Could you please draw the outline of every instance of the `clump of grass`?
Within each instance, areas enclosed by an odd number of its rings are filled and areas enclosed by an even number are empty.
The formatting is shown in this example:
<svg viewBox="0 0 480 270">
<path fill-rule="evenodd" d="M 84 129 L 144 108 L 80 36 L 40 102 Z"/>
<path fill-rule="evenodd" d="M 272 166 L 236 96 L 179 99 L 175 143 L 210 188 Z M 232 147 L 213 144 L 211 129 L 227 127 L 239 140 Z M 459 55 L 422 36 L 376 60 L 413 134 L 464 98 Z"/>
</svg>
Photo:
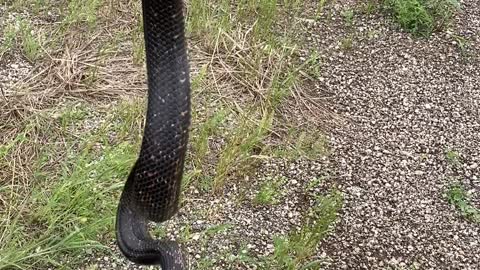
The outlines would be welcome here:
<svg viewBox="0 0 480 270">
<path fill-rule="evenodd" d="M 23 51 L 28 60 L 32 62 L 36 60 L 40 55 L 41 45 L 39 36 L 34 34 L 33 29 L 28 21 L 24 20 L 23 19 L 20 23 L 20 30 L 22 46 Z"/>
<path fill-rule="evenodd" d="M 273 26 L 276 21 L 276 17 L 278 13 L 277 8 L 278 10 L 277 0 L 260 0 L 257 7 L 258 13 L 257 22 L 254 29 L 255 35 L 268 40 L 272 35 L 272 30 Z"/>
<path fill-rule="evenodd" d="M 340 40 L 340 48 L 343 50 L 348 51 L 352 49 L 353 47 L 353 38 L 352 36 L 348 36 L 343 38 Z"/>
<path fill-rule="evenodd" d="M 16 36 L 18 31 L 13 23 L 10 23 L 5 26 L 3 30 L 3 34 L 4 40 L 2 44 L 0 46 L 0 59 L 2 58 L 4 54 L 8 52 L 13 48 Z"/>
<path fill-rule="evenodd" d="M 216 167 L 216 174 L 214 180 L 214 187 L 217 192 L 223 187 L 224 182 L 228 176 L 236 170 L 241 170 L 246 166 L 252 165 L 250 162 L 253 158 L 252 153 L 261 143 L 263 139 L 267 136 L 273 121 L 273 112 L 268 110 L 262 110 L 262 117 L 257 124 L 244 116 L 248 115 L 248 113 L 244 115 L 241 122 L 228 139 L 227 143 L 220 155 L 219 161 Z"/>
<path fill-rule="evenodd" d="M 0 46 L 0 59 L 6 53 L 10 51 L 18 44 L 22 52 L 29 61 L 33 62 L 39 58 L 41 54 L 41 36 L 35 32 L 31 24 L 28 20 L 19 18 L 14 22 L 7 24 L 3 30 L 5 40 Z"/>
<path fill-rule="evenodd" d="M 72 269 L 84 260 L 86 253 L 103 248 L 102 238 L 112 238 L 114 216 L 119 193 L 135 159 L 141 136 L 136 136 L 113 142 L 109 136 L 116 133 L 121 136 L 121 130 L 114 124 L 115 118 L 120 117 L 123 122 L 135 122 L 139 119 L 128 118 L 128 113 L 118 116 L 118 113 L 105 115 L 107 119 L 94 130 L 79 126 L 86 120 L 82 107 L 71 107 L 60 113 L 60 117 L 56 118 L 49 117 L 51 123 L 46 125 L 41 121 L 33 121 L 25 127 L 22 132 L 3 147 L 2 155 L 13 155 L 21 144 L 35 145 L 37 139 L 32 132 L 41 131 L 52 136 L 43 137 L 46 141 L 36 146 L 39 154 L 32 156 L 33 162 L 21 165 L 25 166 L 16 170 L 33 170 L 30 176 L 30 184 L 23 193 L 23 198 L 11 198 L 5 208 L 0 211 L 0 249 L 2 253 L 0 260 L 0 269 L 25 269 L 33 267 L 43 269 L 63 266 L 67 260 Z M 14 186 L 7 184 L 5 190 L 18 197 Z M 75 137 L 68 132 L 62 131 L 66 127 L 75 129 Z M 67 155 L 53 156 L 58 165 L 52 165 L 52 153 L 60 153 Z M 58 136 L 66 136 L 63 143 L 57 144 Z M 3 190 L 0 190 L 0 199 L 4 197 Z M 122 112 L 129 106 L 123 105 Z M 131 127 L 134 123 L 124 124 Z"/>
<path fill-rule="evenodd" d="M 73 24 L 77 24 L 86 23 L 88 27 L 92 29 L 96 26 L 97 20 L 97 12 L 102 3 L 102 0 L 88 0 L 82 1 L 78 0 L 74 0 L 69 2 L 67 15 L 65 17 L 63 23 L 68 26 Z"/>
<path fill-rule="evenodd" d="M 279 178 L 269 179 L 269 181 L 265 182 L 261 187 L 254 199 L 254 202 L 258 204 L 267 205 L 278 203 L 281 197 L 281 192 L 280 190 L 283 184 L 285 184 L 288 178 L 282 177 Z"/>
<path fill-rule="evenodd" d="M 445 154 L 446 161 L 455 166 L 456 166 L 460 164 L 460 155 L 457 151 L 450 149 L 448 149 Z"/>
<path fill-rule="evenodd" d="M 323 262 L 320 260 L 310 260 L 314 254 L 319 243 L 330 231 L 335 220 L 338 212 L 342 205 L 342 195 L 335 190 L 324 196 L 318 196 L 316 199 L 316 205 L 312 208 L 308 218 L 300 229 L 292 233 L 285 237 L 277 237 L 274 242 L 274 253 L 269 262 L 271 269 L 286 269 L 290 270 L 299 269 L 319 269 L 319 265 Z"/>
<path fill-rule="evenodd" d="M 328 144 L 327 140 L 324 135 L 323 135 L 317 131 L 312 132 L 308 132 L 304 130 L 295 128 L 290 128 L 280 146 L 273 149 L 274 155 L 288 158 L 293 159 L 302 158 L 315 159 L 328 154 Z"/>
<path fill-rule="evenodd" d="M 342 16 L 343 16 L 345 21 L 348 26 L 352 26 L 354 21 L 354 11 L 352 9 L 348 9 L 344 11 L 342 11 Z"/>
<path fill-rule="evenodd" d="M 378 3 L 378 0 L 367 0 L 360 4 L 360 12 L 361 12 L 368 15 L 372 14 L 378 10 L 380 6 Z"/>
<path fill-rule="evenodd" d="M 88 114 L 87 112 L 88 108 L 86 108 L 81 104 L 75 104 L 77 105 L 70 106 L 65 109 L 61 114 L 59 118 L 61 126 L 64 130 L 69 126 L 80 121 L 85 119 L 85 118 Z"/>
<path fill-rule="evenodd" d="M 386 0 L 385 4 L 387 8 L 393 15 L 397 23 L 406 30 L 416 35 L 423 36 L 428 36 L 433 32 L 437 30 L 442 30 L 449 26 L 454 15 L 459 8 L 459 2 L 456 0 Z"/>
<path fill-rule="evenodd" d="M 480 223 L 480 210 L 471 204 L 469 196 L 463 185 L 459 183 L 453 183 L 448 189 L 446 193 L 447 198 L 450 204 L 456 207 L 460 212 L 462 216 L 471 221 L 476 223 Z"/>
<path fill-rule="evenodd" d="M 321 62 L 319 53 L 315 50 L 313 50 L 306 62 L 305 66 L 305 70 L 308 75 L 312 77 L 313 77 L 314 80 L 318 79 L 321 75 Z"/>
<path fill-rule="evenodd" d="M 227 115 L 227 112 L 224 110 L 220 110 L 215 113 L 203 123 L 199 126 L 198 131 L 194 133 L 195 137 L 192 138 L 192 144 L 194 148 L 195 154 L 195 164 L 197 164 L 197 167 L 202 167 L 202 165 L 205 161 L 205 158 L 209 150 L 208 141 L 210 137 L 218 133 L 218 129 L 220 125 L 224 122 Z"/>
</svg>

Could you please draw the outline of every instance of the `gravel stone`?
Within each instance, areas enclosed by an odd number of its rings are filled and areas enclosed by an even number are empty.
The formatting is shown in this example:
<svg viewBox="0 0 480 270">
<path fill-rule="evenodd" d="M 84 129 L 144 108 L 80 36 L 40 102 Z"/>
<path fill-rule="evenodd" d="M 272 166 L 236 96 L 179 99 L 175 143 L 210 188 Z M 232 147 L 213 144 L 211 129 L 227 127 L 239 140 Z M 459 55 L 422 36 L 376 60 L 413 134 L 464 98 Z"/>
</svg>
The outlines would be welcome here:
<svg viewBox="0 0 480 270">
<path fill-rule="evenodd" d="M 335 232 L 324 241 L 321 248 L 332 260 L 331 269 L 403 269 L 411 267 L 418 269 L 480 269 L 479 225 L 465 219 L 447 201 L 444 194 L 452 180 L 459 181 L 472 191 L 473 204 L 479 207 L 480 188 L 478 163 L 480 159 L 480 42 L 480 2 L 473 0 L 463 1 L 463 12 L 456 18 L 455 27 L 444 33 L 436 33 L 429 39 L 417 39 L 399 30 L 377 15 L 355 17 L 354 26 L 350 28 L 340 21 L 320 22 L 310 28 L 316 48 L 323 57 L 323 73 L 319 85 L 322 90 L 331 93 L 332 108 L 347 121 L 331 131 L 332 163 L 338 173 L 338 182 L 345 195 L 345 206 Z M 348 52 L 332 45 L 347 35 L 353 35 L 353 47 Z M 449 148 L 461 153 L 461 165 L 455 166 L 447 161 L 445 154 Z M 471 44 L 463 52 L 453 40 L 453 33 L 463 36 Z M 337 14 L 350 6 L 340 5 L 333 11 Z M 372 39 L 364 36 L 365 31 L 377 33 Z"/>
</svg>

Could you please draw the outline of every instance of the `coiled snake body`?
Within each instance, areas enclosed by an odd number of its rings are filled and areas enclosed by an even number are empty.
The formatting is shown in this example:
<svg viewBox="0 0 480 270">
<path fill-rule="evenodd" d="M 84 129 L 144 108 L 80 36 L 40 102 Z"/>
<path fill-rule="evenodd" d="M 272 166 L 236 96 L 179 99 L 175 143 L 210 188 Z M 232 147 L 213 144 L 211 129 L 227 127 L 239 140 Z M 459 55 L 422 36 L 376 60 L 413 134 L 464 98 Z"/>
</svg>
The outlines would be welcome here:
<svg viewBox="0 0 480 270">
<path fill-rule="evenodd" d="M 143 138 L 139 156 L 130 173 L 121 196 L 117 212 L 116 227 L 117 243 L 122 253 L 130 260 L 139 264 L 160 264 L 166 270 L 183 269 L 185 262 L 179 245 L 172 241 L 164 241 L 153 239 L 147 229 L 148 221 L 162 222 L 172 217 L 177 211 L 190 122 L 190 94 L 189 71 L 184 33 L 183 0 L 142 0 L 148 83 L 148 103 L 146 120 Z"/>
</svg>

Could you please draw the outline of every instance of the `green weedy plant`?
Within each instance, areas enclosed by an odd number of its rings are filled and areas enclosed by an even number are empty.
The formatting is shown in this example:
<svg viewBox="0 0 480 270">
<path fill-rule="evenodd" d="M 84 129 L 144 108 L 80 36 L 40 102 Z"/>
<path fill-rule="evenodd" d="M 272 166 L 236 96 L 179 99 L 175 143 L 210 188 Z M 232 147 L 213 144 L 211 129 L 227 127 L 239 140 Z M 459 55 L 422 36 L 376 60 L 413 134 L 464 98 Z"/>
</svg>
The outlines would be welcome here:
<svg viewBox="0 0 480 270">
<path fill-rule="evenodd" d="M 450 23 L 453 16 L 460 6 L 458 0 L 385 0 L 386 9 L 393 15 L 396 22 L 404 29 L 418 36 L 429 36 L 432 32 L 441 30 L 447 27 Z"/>
<path fill-rule="evenodd" d="M 32 170 L 31 185 L 20 188 L 28 190 L 20 193 L 18 185 L 7 185 L 0 189 L 0 199 L 5 195 L 10 197 L 5 207 L 0 209 L 0 269 L 45 269 L 49 267 L 63 267 L 68 260 L 68 269 L 76 269 L 88 253 L 105 248 L 101 243 L 103 238 L 112 232 L 117 197 L 135 159 L 141 135 L 124 130 L 142 121 L 135 116 L 139 106 L 134 102 L 132 105 L 123 105 L 107 116 L 109 120 L 92 131 L 78 132 L 76 137 L 67 135 L 70 128 L 83 130 L 85 113 L 89 111 L 82 106 L 63 110 L 58 118 L 33 117 L 21 133 L 0 147 L 0 165 L 6 156 L 12 154 L 18 147 L 30 147 L 37 143 L 35 132 L 40 130 L 53 136 L 38 147 L 39 153 L 32 158 L 33 165 L 27 169 Z M 51 157 L 59 152 L 58 146 L 67 153 L 66 157 L 60 157 L 59 164 L 51 164 Z M 59 136 L 65 136 L 65 143 L 56 144 Z M 117 134 L 117 140 L 109 138 L 111 134 Z"/>
<path fill-rule="evenodd" d="M 299 269 L 303 270 L 312 269 L 321 269 L 322 260 L 311 260 L 319 243 L 331 230 L 331 226 L 336 219 L 337 213 L 342 206 L 343 202 L 341 193 L 336 190 L 332 190 L 328 195 L 316 197 L 316 205 L 311 211 L 307 220 L 301 228 L 285 237 L 277 237 L 274 241 L 274 253 L 270 260 L 266 269 L 275 269 L 294 270 Z"/>
<path fill-rule="evenodd" d="M 10 24 L 6 25 L 2 32 L 3 32 L 4 41 L 3 42 L 0 46 L 0 59 L 3 58 L 3 55 L 12 49 L 14 45 L 16 34 L 17 36 L 17 30 L 14 24 Z"/>
<path fill-rule="evenodd" d="M 95 27 L 97 22 L 97 11 L 102 4 L 102 0 L 88 0 L 84 1 L 74 0 L 69 2 L 68 7 L 68 12 L 65 18 L 63 23 L 67 25 L 78 23 L 86 23 L 91 29 Z"/>
<path fill-rule="evenodd" d="M 447 198 L 450 204 L 454 205 L 460 212 L 462 216 L 463 216 L 469 220 L 476 223 L 480 223 L 480 210 L 474 206 L 470 203 L 470 199 L 468 194 L 464 187 L 459 183 L 453 183 L 449 188 L 446 193 Z"/>
<path fill-rule="evenodd" d="M 348 26 L 352 26 L 354 21 L 354 11 L 350 9 L 349 9 L 342 12 L 342 16 L 343 16 L 345 21 Z"/>
<path fill-rule="evenodd" d="M 424 5 L 434 19 L 434 30 L 441 30 L 449 26 L 454 15 L 460 8 L 459 0 L 422 0 L 424 3 Z"/>
<path fill-rule="evenodd" d="M 434 23 L 433 18 L 427 11 L 419 0 L 387 0 L 386 2 L 388 7 L 393 12 L 395 20 L 399 23 L 401 27 L 413 33 L 421 35 L 428 36 L 433 30 Z"/>
<path fill-rule="evenodd" d="M 258 204 L 266 205 L 275 204 L 279 201 L 281 196 L 281 192 L 280 190 L 283 185 L 288 181 L 288 179 L 284 177 L 279 177 L 281 178 L 270 179 L 272 180 L 268 181 L 262 185 L 260 190 L 256 195 L 254 199 L 254 202 Z"/>
</svg>

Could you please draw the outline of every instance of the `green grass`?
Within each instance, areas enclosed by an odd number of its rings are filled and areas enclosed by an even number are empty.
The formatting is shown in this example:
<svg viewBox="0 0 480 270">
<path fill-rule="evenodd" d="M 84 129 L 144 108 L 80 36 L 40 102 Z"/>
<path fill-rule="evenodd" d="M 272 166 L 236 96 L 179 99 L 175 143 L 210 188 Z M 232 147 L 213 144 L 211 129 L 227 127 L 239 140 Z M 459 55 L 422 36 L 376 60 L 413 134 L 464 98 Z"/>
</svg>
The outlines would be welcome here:
<svg viewBox="0 0 480 270">
<path fill-rule="evenodd" d="M 308 132 L 302 129 L 294 128 L 289 128 L 286 134 L 283 138 L 280 145 L 272 149 L 273 155 L 290 159 L 306 158 L 307 159 L 317 159 L 321 157 L 329 154 L 328 143 L 327 138 L 318 131 Z"/>
<path fill-rule="evenodd" d="M 350 51 L 353 47 L 353 38 L 350 34 L 349 36 L 345 37 L 340 40 L 340 48 L 345 51 Z"/>
<path fill-rule="evenodd" d="M 460 165 L 460 154 L 456 151 L 452 149 L 448 149 L 445 154 L 445 159 L 446 157 L 447 162 L 451 163 L 450 164 L 455 166 Z"/>
<path fill-rule="evenodd" d="M 354 11 L 350 9 L 348 9 L 342 12 L 342 16 L 343 16 L 345 21 L 348 26 L 352 26 L 354 22 Z"/>
<path fill-rule="evenodd" d="M 385 0 L 385 5 L 387 9 L 393 16 L 396 22 L 404 29 L 418 36 L 429 36 L 432 32 L 442 30 L 449 27 L 454 14 L 456 13 L 460 6 L 459 2 L 456 0 Z"/>
<path fill-rule="evenodd" d="M 226 119 L 227 112 L 224 110 L 220 110 L 216 112 L 198 127 L 198 131 L 192 139 L 195 153 L 195 161 L 196 167 L 200 168 L 204 165 L 205 159 L 207 155 L 210 151 L 209 146 L 209 138 L 218 134 L 219 132 L 219 127 Z"/>
<path fill-rule="evenodd" d="M 34 30 L 28 21 L 22 20 L 20 23 L 20 34 L 22 46 L 22 49 L 27 59 L 33 62 L 40 57 L 41 50 L 41 46 L 40 35 L 33 33 Z"/>
<path fill-rule="evenodd" d="M 284 177 L 279 177 L 281 178 L 276 178 L 270 179 L 263 183 L 256 195 L 254 199 L 254 202 L 258 204 L 265 205 L 269 205 L 278 203 L 282 196 L 281 191 L 282 185 L 284 185 L 288 180 L 288 179 Z"/>
<path fill-rule="evenodd" d="M 103 1 L 101 0 L 87 0 L 83 1 L 77 0 L 73 0 L 68 2 L 67 12 L 63 22 L 65 25 L 70 26 L 76 24 L 85 24 L 89 27 L 92 28 L 96 26 L 98 18 L 97 13 Z"/>
<path fill-rule="evenodd" d="M 57 144 L 59 138 L 54 136 L 44 137 L 45 141 L 38 148 L 31 166 L 32 173 L 29 185 L 22 199 L 12 200 L 10 205 L 0 213 L 0 249 L 2 253 L 0 260 L 0 269 L 32 269 L 29 267 L 62 266 L 67 257 L 69 262 L 67 269 L 75 269 L 75 265 L 83 261 L 86 250 L 102 249 L 101 238 L 113 238 L 113 224 L 118 195 L 136 157 L 139 138 L 129 135 L 130 139 L 122 142 L 109 143 L 108 135 L 114 132 L 122 135 L 122 126 L 108 124 L 118 118 L 125 123 L 129 122 L 124 104 L 121 116 L 115 109 L 104 116 L 107 120 L 95 130 L 84 130 L 84 119 L 86 112 L 77 107 L 68 107 L 61 112 L 58 119 L 31 120 L 25 127 L 23 132 L 9 143 L 6 148 L 26 146 L 33 143 L 30 138 L 32 131 L 42 129 L 42 133 L 59 135 L 65 139 L 64 144 Z M 1 198 L 15 195 L 14 190 L 10 190 L 10 194 L 5 190 L 0 193 Z M 3 152 L 6 158 L 16 158 L 13 153 Z M 60 154 L 59 162 L 52 165 L 52 158 L 57 158 L 62 151 L 65 155 Z M 67 135 L 74 130 L 73 136 Z M 50 124 L 37 126 L 46 122 Z"/>
<path fill-rule="evenodd" d="M 17 46 L 21 49 L 22 54 L 31 62 L 35 61 L 40 57 L 42 52 L 41 49 L 42 37 L 31 24 L 29 20 L 21 18 L 17 18 L 15 21 L 8 24 L 3 28 L 3 33 L 5 40 L 0 46 L 0 59 L 7 53 L 9 52 Z"/>
<path fill-rule="evenodd" d="M 288 270 L 305 269 L 321 269 L 322 260 L 316 259 L 311 260 L 315 253 L 319 243 L 332 229 L 332 225 L 335 221 L 337 217 L 337 213 L 342 206 L 342 196 L 338 191 L 334 190 L 326 195 L 318 195 L 316 198 L 316 205 L 312 208 L 310 213 L 301 228 L 292 232 L 287 236 L 281 237 L 277 237 L 274 242 L 274 253 L 270 260 L 268 269 L 283 269 Z"/>
<path fill-rule="evenodd" d="M 450 185 L 450 186 L 446 192 L 447 199 L 449 203 L 453 205 L 460 213 L 463 217 L 475 223 L 480 223 L 480 209 L 471 204 L 469 195 L 462 184 L 458 183 L 455 183 Z"/>
<path fill-rule="evenodd" d="M 2 29 L 4 40 L 2 44 L 0 46 L 0 59 L 8 52 L 13 48 L 15 40 L 15 38 L 17 34 L 17 30 L 14 24 L 10 23 L 11 24 L 6 24 L 6 26 Z"/>
<path fill-rule="evenodd" d="M 253 163 L 251 163 L 255 158 L 254 151 L 262 142 L 267 136 L 273 120 L 273 112 L 269 111 L 262 111 L 262 117 L 259 122 L 253 121 L 244 116 L 240 121 L 239 127 L 234 130 L 232 135 L 228 139 L 226 146 L 223 149 L 215 170 L 216 174 L 214 180 L 214 189 L 219 192 L 223 187 L 224 183 L 230 174 L 237 170 L 245 170 Z"/>
</svg>

